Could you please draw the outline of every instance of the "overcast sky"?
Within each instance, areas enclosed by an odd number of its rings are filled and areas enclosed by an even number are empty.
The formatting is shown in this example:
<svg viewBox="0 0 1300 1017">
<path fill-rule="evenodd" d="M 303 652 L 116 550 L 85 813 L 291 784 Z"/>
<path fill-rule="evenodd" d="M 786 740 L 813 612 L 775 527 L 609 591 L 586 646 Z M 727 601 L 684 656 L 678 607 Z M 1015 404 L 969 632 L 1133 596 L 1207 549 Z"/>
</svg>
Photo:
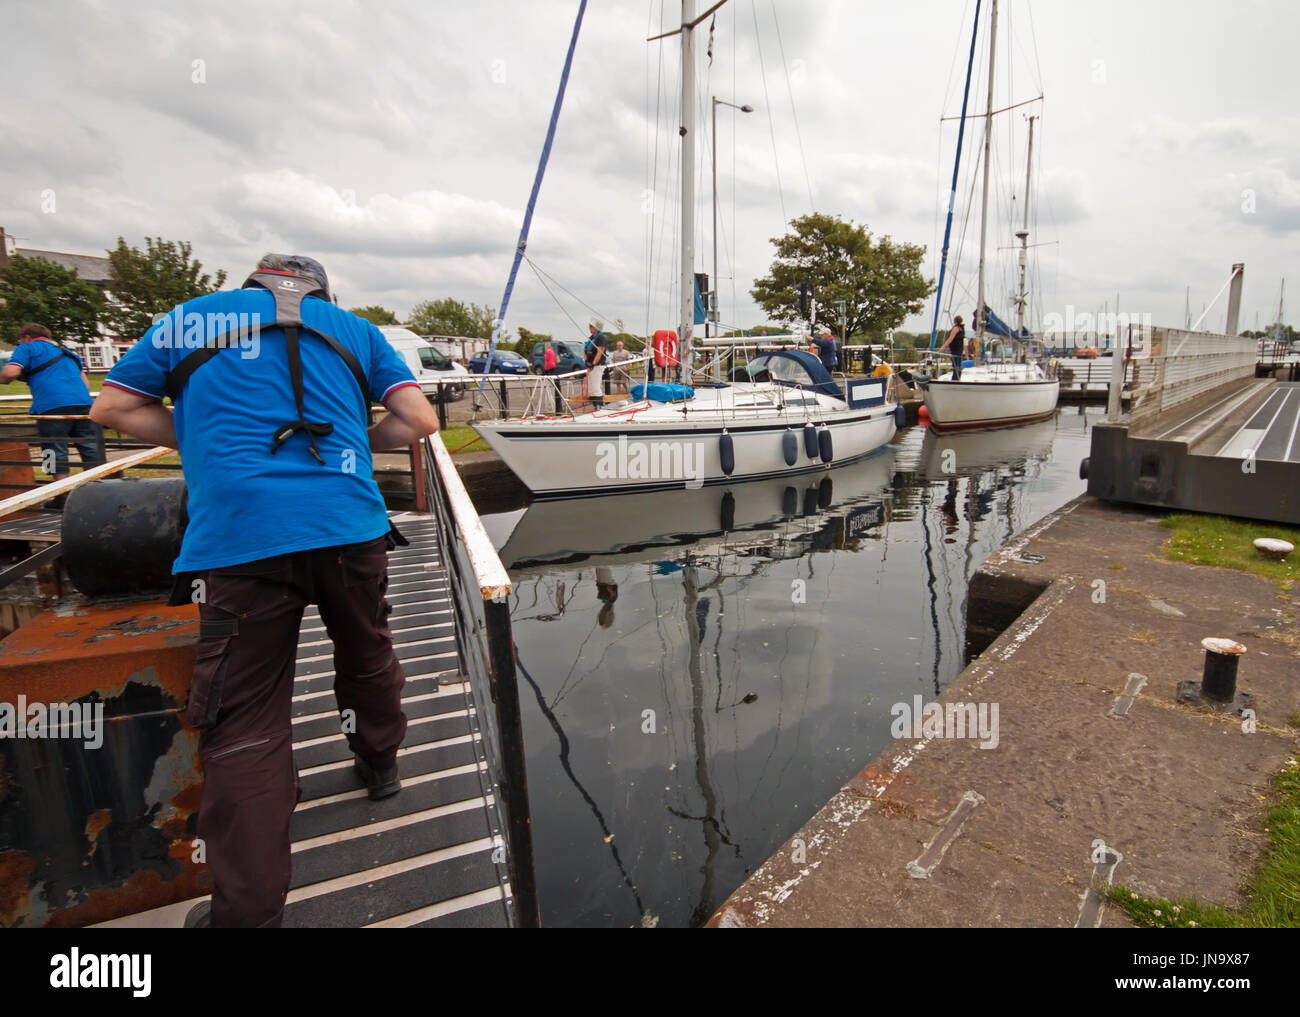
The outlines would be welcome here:
<svg viewBox="0 0 1300 1017">
<path fill-rule="evenodd" d="M 263 251 L 303 252 L 320 258 L 346 306 L 380 303 L 405 315 L 418 300 L 448 296 L 498 307 L 578 5 L 577 0 L 392 3 L 43 2 L 1 5 L 0 222 L 25 247 L 87 253 L 150 236 L 191 241 L 205 268 L 225 268 L 236 285 Z M 1120 308 L 1180 326 L 1188 285 L 1195 319 L 1239 260 L 1247 265 L 1241 327 L 1276 318 L 1280 278 L 1292 276 L 1292 306 L 1300 299 L 1300 145 L 1294 83 L 1300 4 L 1212 0 L 1002 0 L 995 105 L 1046 98 L 995 118 L 990 234 L 990 306 L 1011 316 L 1013 222 L 1022 214 L 1026 113 L 1037 114 L 1031 212 L 1036 315 Z M 935 277 L 957 125 L 938 118 L 958 113 L 975 0 L 732 0 L 718 12 L 711 69 L 706 63 L 707 22 L 696 35 L 702 111 L 710 94 L 757 108 L 750 116 L 720 111 L 718 133 L 722 318 L 748 326 L 764 320 L 746 291 L 767 268 L 784 220 L 816 208 L 927 248 L 925 274 Z M 681 21 L 679 1 L 590 0 L 528 250 L 536 265 L 587 304 L 635 332 L 674 325 L 679 80 L 678 41 L 644 41 Z M 965 228 L 953 312 L 972 309 L 978 209 L 969 190 L 983 122 L 969 123 L 953 244 Z M 525 264 L 505 323 L 566 336 L 576 330 Z M 702 116 L 698 270 L 712 270 L 708 116 Z M 971 111 L 983 110 L 987 23 L 982 27 Z M 584 325 L 591 312 L 556 288 L 565 311 Z M 1205 327 L 1223 327 L 1222 299 Z M 929 328 L 929 309 L 904 327 Z"/>
</svg>

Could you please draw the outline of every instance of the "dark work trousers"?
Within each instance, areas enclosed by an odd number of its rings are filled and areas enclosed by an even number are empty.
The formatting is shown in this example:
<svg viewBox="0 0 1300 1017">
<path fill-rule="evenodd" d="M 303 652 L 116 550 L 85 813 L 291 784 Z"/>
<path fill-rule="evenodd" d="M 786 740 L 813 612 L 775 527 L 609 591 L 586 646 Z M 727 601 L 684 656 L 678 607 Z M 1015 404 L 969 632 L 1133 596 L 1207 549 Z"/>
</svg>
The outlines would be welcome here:
<svg viewBox="0 0 1300 1017">
<path fill-rule="evenodd" d="M 306 604 L 315 602 L 334 648 L 334 689 L 349 747 L 377 770 L 393 767 L 407 725 L 400 698 L 404 675 L 393 650 L 387 599 L 387 539 L 293 553 L 196 574 L 195 596 L 200 598 L 200 636 L 188 708 L 189 722 L 203 729 L 198 746 L 205 780 L 197 828 L 215 884 L 211 914 L 213 927 L 279 927 L 292 873 L 288 822 L 301 793 L 292 748 L 291 711 L 299 627 Z"/>
<path fill-rule="evenodd" d="M 37 416 L 37 435 L 42 438 L 70 438 L 78 451 L 83 468 L 89 468 L 102 462 L 97 444 L 100 432 L 98 425 L 90 420 L 57 420 L 41 419 Z M 67 443 L 63 441 L 42 441 L 42 451 L 53 455 L 43 455 L 43 465 L 53 465 L 53 474 L 63 474 L 69 471 Z M 90 413 L 90 405 L 60 407 L 44 411 L 49 415 L 66 416 Z"/>
</svg>

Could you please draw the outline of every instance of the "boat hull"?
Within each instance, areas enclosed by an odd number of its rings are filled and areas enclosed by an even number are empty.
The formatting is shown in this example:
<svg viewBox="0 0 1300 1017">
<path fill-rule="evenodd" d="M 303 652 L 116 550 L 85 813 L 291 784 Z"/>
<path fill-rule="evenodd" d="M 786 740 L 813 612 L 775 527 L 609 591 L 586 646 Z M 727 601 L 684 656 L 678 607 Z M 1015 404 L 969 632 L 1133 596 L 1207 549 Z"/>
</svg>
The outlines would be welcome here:
<svg viewBox="0 0 1300 1017">
<path fill-rule="evenodd" d="M 1019 425 L 1046 418 L 1054 412 L 1059 398 L 1059 382 L 1054 379 L 1039 381 L 965 381 L 933 380 L 925 388 L 924 401 L 932 426 L 937 430 L 946 431 Z"/>
<path fill-rule="evenodd" d="M 755 422 L 723 424 L 705 419 L 640 426 L 614 421 L 593 421 L 585 416 L 563 421 L 491 421 L 475 425 L 482 437 L 536 497 L 565 497 L 701 487 L 746 480 L 799 475 L 858 460 L 887 444 L 896 432 L 893 404 L 864 410 L 822 415 L 812 420 L 818 431 L 829 430 L 832 458 L 828 464 L 819 455 L 809 456 L 804 442 L 804 421 Z M 735 467 L 728 474 L 722 469 L 723 432 L 730 438 Z M 782 436 L 793 431 L 798 451 L 793 465 L 786 463 Z"/>
</svg>

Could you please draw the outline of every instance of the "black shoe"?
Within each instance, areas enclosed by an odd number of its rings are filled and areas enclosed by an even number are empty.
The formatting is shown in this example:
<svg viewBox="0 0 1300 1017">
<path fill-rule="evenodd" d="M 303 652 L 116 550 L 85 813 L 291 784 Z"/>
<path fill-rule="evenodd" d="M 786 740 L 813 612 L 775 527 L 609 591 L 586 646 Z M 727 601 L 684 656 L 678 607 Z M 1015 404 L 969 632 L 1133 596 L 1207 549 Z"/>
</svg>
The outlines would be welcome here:
<svg viewBox="0 0 1300 1017">
<path fill-rule="evenodd" d="M 391 796 L 401 791 L 401 784 L 398 774 L 398 769 L 396 765 L 380 771 L 376 771 L 359 756 L 354 755 L 354 771 L 362 780 L 368 789 L 369 797 L 373 800 L 380 800 Z"/>
<path fill-rule="evenodd" d="M 205 900 L 192 907 L 186 917 L 183 928 L 211 928 L 211 900 Z"/>
</svg>

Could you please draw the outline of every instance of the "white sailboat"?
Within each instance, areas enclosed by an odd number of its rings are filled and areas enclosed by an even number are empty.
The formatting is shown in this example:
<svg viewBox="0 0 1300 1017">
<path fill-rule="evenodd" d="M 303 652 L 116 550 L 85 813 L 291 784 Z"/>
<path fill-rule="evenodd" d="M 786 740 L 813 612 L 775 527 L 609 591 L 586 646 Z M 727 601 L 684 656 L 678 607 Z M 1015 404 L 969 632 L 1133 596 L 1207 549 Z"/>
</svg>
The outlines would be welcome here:
<svg viewBox="0 0 1300 1017">
<path fill-rule="evenodd" d="M 1016 333 L 986 341 L 986 329 L 991 317 L 985 298 L 985 262 L 993 105 L 993 91 L 997 30 L 997 0 L 991 2 L 987 105 L 986 109 L 983 162 L 983 189 L 979 254 L 978 307 L 975 348 L 983 351 L 986 362 L 963 368 L 958 380 L 952 371 L 921 384 L 926 411 L 935 430 L 957 430 L 1018 425 L 1042 419 L 1054 413 L 1059 397 L 1059 380 L 1040 364 L 1029 359 L 1024 327 L 1026 254 L 1029 222 L 1029 189 L 1032 166 L 1033 120 L 1031 116 L 1026 178 L 1024 227 L 1016 233 L 1020 243 L 1020 284 Z"/>
<path fill-rule="evenodd" d="M 474 428 L 535 495 L 555 497 L 703 486 L 821 471 L 862 458 L 888 444 L 905 419 L 890 378 L 853 380 L 831 375 L 815 356 L 797 349 L 769 352 L 749 361 L 749 381 L 706 381 L 696 387 L 664 385 L 634 386 L 632 398 L 581 415 L 531 416 L 476 422 Z M 715 4 L 697 19 L 694 0 L 682 0 L 681 155 L 680 345 L 684 365 L 690 365 L 694 322 L 694 279 L 695 61 L 693 35 L 696 26 L 721 5 Z"/>
</svg>

